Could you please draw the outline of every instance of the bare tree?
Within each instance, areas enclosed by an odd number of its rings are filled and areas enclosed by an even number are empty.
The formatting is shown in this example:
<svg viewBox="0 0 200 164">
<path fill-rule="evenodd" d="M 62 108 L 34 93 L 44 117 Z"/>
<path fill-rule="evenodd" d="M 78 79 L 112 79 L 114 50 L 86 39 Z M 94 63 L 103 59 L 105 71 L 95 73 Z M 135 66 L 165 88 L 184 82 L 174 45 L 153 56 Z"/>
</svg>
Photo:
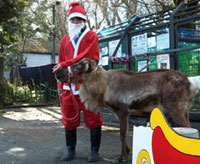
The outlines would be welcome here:
<svg viewBox="0 0 200 164">
<path fill-rule="evenodd" d="M 88 18 L 87 22 L 89 26 L 90 29 L 99 29 L 103 27 L 104 26 L 111 26 L 125 21 L 136 15 L 137 7 L 137 1 L 131 0 L 83 0 L 78 1 L 81 3 L 85 10 L 87 14 Z M 69 5 L 69 3 L 73 1 L 71 0 L 65 0 L 67 1 L 62 1 L 62 2 L 61 6 L 57 6 L 56 15 L 56 24 L 57 38 L 60 38 L 67 32 L 66 27 L 66 14 L 68 13 L 68 9 L 64 9 L 65 7 Z M 51 24 L 51 18 L 49 18 L 48 23 Z"/>
<path fill-rule="evenodd" d="M 65 9 L 65 8 L 62 7 L 62 5 L 57 5 L 56 8 L 56 13 L 55 11 L 56 19 L 56 40 L 59 41 L 61 40 L 63 36 L 67 33 L 67 13 Z"/>
<path fill-rule="evenodd" d="M 87 14 L 88 18 L 87 22 L 90 29 L 99 29 L 103 27 L 104 26 L 111 26 L 128 20 L 136 15 L 140 15 L 139 16 L 148 14 L 161 11 L 173 6 L 173 1 L 171 0 L 118 0 L 80 0 L 79 2 L 82 4 Z M 74 0 L 64 0 L 66 1 L 62 1 L 62 5 L 61 6 L 57 6 L 56 15 L 57 38 L 60 39 L 67 31 L 66 15 L 68 12 L 68 10 L 64 9 L 68 4 Z M 179 3 L 179 1 L 177 0 L 173 0 L 176 1 L 175 3 Z"/>
<path fill-rule="evenodd" d="M 108 2 L 110 1 L 98 0 L 94 0 L 94 3 L 96 3 L 100 10 L 105 21 L 107 26 L 111 26 L 112 25 L 110 19 L 109 18 L 109 14 L 110 14 L 108 10 Z"/>
<path fill-rule="evenodd" d="M 136 0 L 137 1 L 133 0 L 122 0 L 122 4 L 121 7 L 124 7 L 126 9 L 127 19 L 131 19 L 130 18 L 136 15 L 137 11 L 138 1 Z"/>
</svg>

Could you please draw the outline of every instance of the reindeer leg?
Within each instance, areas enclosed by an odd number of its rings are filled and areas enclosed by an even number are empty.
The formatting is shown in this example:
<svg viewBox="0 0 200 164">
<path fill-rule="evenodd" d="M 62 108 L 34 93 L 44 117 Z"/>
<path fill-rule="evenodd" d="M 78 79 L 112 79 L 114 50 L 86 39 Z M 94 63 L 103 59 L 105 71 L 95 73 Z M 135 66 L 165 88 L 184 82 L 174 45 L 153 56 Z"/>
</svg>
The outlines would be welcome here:
<svg viewBox="0 0 200 164">
<path fill-rule="evenodd" d="M 174 126 L 183 127 L 190 127 L 189 117 L 189 113 L 184 112 L 187 110 L 185 109 L 187 106 L 181 103 L 182 104 L 177 104 L 172 106 L 171 109 L 175 109 L 170 111 L 170 108 L 167 108 L 169 112 L 169 115 L 174 125 Z"/>
<path fill-rule="evenodd" d="M 130 152 L 130 148 L 127 146 L 126 137 L 127 132 L 128 120 L 128 113 L 124 113 L 122 112 L 117 114 L 119 120 L 120 126 L 120 133 L 121 145 L 122 143 L 121 148 L 121 154 L 118 160 L 118 162 L 127 162 L 128 160 L 128 153 Z"/>
<path fill-rule="evenodd" d="M 183 127 L 190 127 L 190 124 L 184 113 L 179 114 L 181 113 L 177 113 L 175 114 L 179 116 L 172 115 L 174 116 L 171 116 L 174 124 L 176 125 L 174 126 Z"/>
</svg>

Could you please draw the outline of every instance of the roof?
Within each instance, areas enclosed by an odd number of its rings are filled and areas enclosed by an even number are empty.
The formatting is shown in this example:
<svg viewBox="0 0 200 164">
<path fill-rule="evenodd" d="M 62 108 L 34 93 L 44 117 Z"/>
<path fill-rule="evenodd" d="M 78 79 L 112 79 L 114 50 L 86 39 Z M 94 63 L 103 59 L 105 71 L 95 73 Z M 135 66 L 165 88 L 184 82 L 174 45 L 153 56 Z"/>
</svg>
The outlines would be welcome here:
<svg viewBox="0 0 200 164">
<path fill-rule="evenodd" d="M 50 42 L 43 41 L 33 40 L 28 40 L 30 41 L 26 41 L 25 45 L 24 50 L 21 49 L 23 48 L 23 44 L 25 43 L 21 42 L 17 45 L 19 45 L 19 47 L 23 53 L 36 53 L 51 54 L 52 52 L 52 44 L 54 43 Z M 55 49 L 55 53 L 58 53 L 59 47 L 59 43 L 56 43 Z"/>
</svg>

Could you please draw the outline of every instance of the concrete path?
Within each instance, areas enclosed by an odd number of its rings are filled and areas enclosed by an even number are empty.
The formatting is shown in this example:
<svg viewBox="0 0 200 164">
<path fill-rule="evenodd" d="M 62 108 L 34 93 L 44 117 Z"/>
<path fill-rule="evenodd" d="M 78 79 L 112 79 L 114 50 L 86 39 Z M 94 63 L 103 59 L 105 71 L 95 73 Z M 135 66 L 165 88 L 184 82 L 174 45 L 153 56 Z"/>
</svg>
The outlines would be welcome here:
<svg viewBox="0 0 200 164">
<path fill-rule="evenodd" d="M 4 113 L 0 113 L 0 164 L 64 164 L 60 161 L 60 157 L 64 155 L 65 151 L 65 137 L 64 128 L 61 122 L 61 115 L 59 107 L 30 107 L 28 108 L 18 108 L 4 109 L 7 111 Z M 105 123 L 102 129 L 102 140 L 101 144 L 100 153 L 102 160 L 95 163 L 99 164 L 103 164 L 116 163 L 116 160 L 120 153 L 120 146 L 121 146 L 118 127 L 113 127 L 109 126 Z M 65 162 L 71 164 L 83 164 L 88 163 L 87 159 L 90 152 L 90 140 L 89 131 L 82 122 L 80 127 L 77 129 L 78 134 L 78 138 L 76 154 L 76 159 L 70 162 Z M 132 147 L 132 133 L 129 131 L 127 141 L 131 149 Z M 130 162 L 131 160 L 131 154 L 130 156 Z"/>
</svg>

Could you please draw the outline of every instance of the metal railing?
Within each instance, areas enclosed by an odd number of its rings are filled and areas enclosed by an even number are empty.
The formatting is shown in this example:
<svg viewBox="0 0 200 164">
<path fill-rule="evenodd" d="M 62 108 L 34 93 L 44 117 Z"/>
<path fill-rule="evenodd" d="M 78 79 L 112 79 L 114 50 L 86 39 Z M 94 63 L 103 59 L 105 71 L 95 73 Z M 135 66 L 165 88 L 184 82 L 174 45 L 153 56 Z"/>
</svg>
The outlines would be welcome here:
<svg viewBox="0 0 200 164">
<path fill-rule="evenodd" d="M 46 84 L 41 87 L 30 88 L 27 86 L 14 86 L 10 92 L 6 94 L 11 96 L 6 96 L 5 101 L 0 103 L 2 103 L 1 106 L 18 105 L 22 104 L 33 105 L 54 105 L 59 106 L 59 100 L 56 88 L 52 88 L 48 87 L 48 84 Z"/>
</svg>

